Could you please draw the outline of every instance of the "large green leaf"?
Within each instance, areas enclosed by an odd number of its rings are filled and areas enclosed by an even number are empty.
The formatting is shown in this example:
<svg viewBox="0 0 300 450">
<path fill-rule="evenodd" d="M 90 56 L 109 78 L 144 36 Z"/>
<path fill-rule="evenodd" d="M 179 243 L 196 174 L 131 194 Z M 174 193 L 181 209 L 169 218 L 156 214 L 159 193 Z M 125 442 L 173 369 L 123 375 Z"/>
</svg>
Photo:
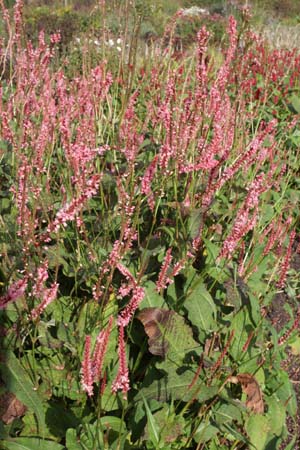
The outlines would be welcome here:
<svg viewBox="0 0 300 450">
<path fill-rule="evenodd" d="M 293 94 L 290 98 L 290 102 L 291 108 L 290 108 L 294 113 L 299 114 L 300 112 L 300 97 L 296 96 L 298 95 Z"/>
<path fill-rule="evenodd" d="M 109 440 L 110 448 L 113 448 L 113 442 L 118 440 L 120 438 L 125 439 L 128 433 L 125 423 L 122 419 L 112 416 L 105 416 L 100 418 L 99 423 L 88 424 L 84 424 L 76 430 L 72 428 L 68 429 L 66 435 L 66 444 L 68 450 L 83 450 L 100 449 L 104 448 L 103 434 L 103 430 L 109 430 L 108 436 Z M 119 448 L 122 448 L 121 444 Z"/>
<path fill-rule="evenodd" d="M 200 402 L 204 402 L 218 394 L 218 386 L 206 386 L 202 380 L 197 380 L 194 384 L 194 378 L 195 374 L 193 370 L 188 370 L 182 373 L 178 373 L 174 370 L 168 370 L 168 362 L 166 361 L 165 363 L 161 364 L 159 368 L 169 371 L 164 377 L 158 380 L 153 381 L 150 386 L 143 387 L 137 395 L 135 400 L 141 400 L 144 396 L 147 400 L 154 399 L 158 401 L 181 400 L 185 402 L 189 401 L 194 398 L 198 399 Z"/>
<path fill-rule="evenodd" d="M 230 331 L 234 332 L 234 336 L 231 344 L 229 350 L 230 355 L 234 358 L 235 361 L 239 361 L 239 359 L 246 353 L 242 350 L 245 344 L 252 329 L 248 312 L 244 307 L 236 314 L 234 316 L 231 322 Z"/>
<path fill-rule="evenodd" d="M 67 430 L 66 435 L 66 446 L 68 450 L 82 450 L 82 447 L 78 441 L 76 429 L 71 428 Z"/>
<path fill-rule="evenodd" d="M 177 413 L 175 406 L 173 410 L 173 405 L 164 404 L 163 408 L 162 408 L 154 413 L 153 416 L 159 425 L 160 444 L 165 443 L 162 448 L 164 449 L 167 443 L 169 444 L 174 441 L 180 436 L 184 433 L 188 435 L 190 431 L 189 429 L 190 427 L 188 423 L 185 419 L 182 414 Z M 145 430 L 145 434 L 146 440 L 148 440 L 147 436 L 149 433 L 149 426 L 148 424 Z"/>
<path fill-rule="evenodd" d="M 141 392 L 146 412 L 147 418 L 147 427 L 150 441 L 157 447 L 159 443 L 160 437 L 160 430 L 156 420 L 149 407 L 147 401 L 143 395 Z"/>
<path fill-rule="evenodd" d="M 2 446 L 3 450 L 63 450 L 65 447 L 53 441 L 45 440 L 38 438 L 31 438 L 21 437 L 5 441 L 0 441 Z"/>
<path fill-rule="evenodd" d="M 272 425 L 272 430 L 271 428 L 272 433 L 276 435 L 277 436 L 281 436 L 283 428 L 285 423 L 286 417 L 286 409 L 285 407 L 275 394 L 272 395 L 272 396 L 267 399 L 268 408 L 268 412 L 267 415 L 269 418 L 270 422 Z"/>
<path fill-rule="evenodd" d="M 144 298 L 140 304 L 139 307 L 141 309 L 148 307 L 162 307 L 166 306 L 166 303 L 164 298 L 157 292 L 155 283 L 152 281 L 147 281 L 145 284 L 144 288 L 145 290 L 145 294 Z"/>
<path fill-rule="evenodd" d="M 149 338 L 149 350 L 152 354 L 162 356 L 170 360 L 175 364 L 180 365 L 184 359 L 187 352 L 199 348 L 199 344 L 194 340 L 191 327 L 185 322 L 184 318 L 172 310 L 170 310 L 159 308 L 144 308 L 137 317 L 143 324 L 146 332 Z"/>
<path fill-rule="evenodd" d="M 198 443 L 203 443 L 208 441 L 211 439 L 216 436 L 219 431 L 218 427 L 217 427 L 212 423 L 209 421 L 205 421 L 203 420 L 196 430 L 194 436 L 194 440 Z"/>
<path fill-rule="evenodd" d="M 297 402 L 295 392 L 289 378 L 289 374 L 283 370 L 281 370 L 276 373 L 276 378 L 273 382 L 271 386 L 276 389 L 277 396 L 286 409 L 286 410 L 293 418 L 297 413 Z"/>
<path fill-rule="evenodd" d="M 31 411 L 35 414 L 38 430 L 41 436 L 46 436 L 45 414 L 42 402 L 28 375 L 12 352 L 8 352 L 5 357 L 5 361 L 1 365 L 1 375 L 5 384 L 7 389 L 11 392 Z"/>
<path fill-rule="evenodd" d="M 199 209 L 194 209 L 190 214 L 190 216 L 188 222 L 188 234 L 190 239 L 195 239 L 199 234 L 199 232 L 203 223 L 203 212 L 201 208 L 197 208 Z"/>
<path fill-rule="evenodd" d="M 266 416 L 260 415 L 251 415 L 246 422 L 245 427 L 247 433 L 249 437 L 251 443 L 254 447 L 255 450 L 264 450 L 267 442 L 269 432 L 271 431 L 272 427 L 269 420 Z"/>
<path fill-rule="evenodd" d="M 214 415 L 215 422 L 219 425 L 226 423 L 231 423 L 235 422 L 240 423 L 242 422 L 242 413 L 241 408 L 235 405 L 226 403 L 223 403 L 215 410 Z"/>
<path fill-rule="evenodd" d="M 202 330 L 206 332 L 210 332 L 216 328 L 216 324 L 215 320 L 216 314 L 216 307 L 214 302 L 210 294 L 201 280 L 197 279 L 190 287 L 187 293 L 187 296 L 185 300 L 184 305 L 188 313 L 188 317 L 191 322 L 197 329 Z"/>
</svg>

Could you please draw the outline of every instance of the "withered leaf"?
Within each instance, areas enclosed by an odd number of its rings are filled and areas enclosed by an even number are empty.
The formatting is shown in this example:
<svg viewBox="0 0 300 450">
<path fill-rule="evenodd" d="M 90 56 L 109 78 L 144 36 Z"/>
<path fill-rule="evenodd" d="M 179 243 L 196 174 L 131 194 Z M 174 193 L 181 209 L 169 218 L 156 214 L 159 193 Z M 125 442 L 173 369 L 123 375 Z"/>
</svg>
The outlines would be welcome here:
<svg viewBox="0 0 300 450">
<path fill-rule="evenodd" d="M 6 393 L 1 396 L 0 400 L 1 404 L 0 418 L 6 425 L 12 423 L 15 419 L 20 417 L 24 415 L 27 409 L 27 407 L 15 397 L 15 395 L 11 393 Z"/>
<path fill-rule="evenodd" d="M 161 309 L 161 308 L 150 307 L 142 310 L 137 316 L 138 320 L 142 322 L 146 333 L 148 337 L 149 351 L 154 355 L 165 357 L 169 347 L 168 341 L 165 339 L 164 332 L 165 329 L 170 326 L 173 317 L 175 313 L 174 311 Z"/>
<path fill-rule="evenodd" d="M 246 405 L 249 409 L 255 413 L 260 414 L 264 414 L 264 408 L 263 395 L 260 387 L 253 375 L 246 373 L 242 373 L 235 376 L 233 376 L 228 379 L 228 381 L 235 384 L 240 383 L 242 387 L 243 392 L 247 395 Z"/>
</svg>

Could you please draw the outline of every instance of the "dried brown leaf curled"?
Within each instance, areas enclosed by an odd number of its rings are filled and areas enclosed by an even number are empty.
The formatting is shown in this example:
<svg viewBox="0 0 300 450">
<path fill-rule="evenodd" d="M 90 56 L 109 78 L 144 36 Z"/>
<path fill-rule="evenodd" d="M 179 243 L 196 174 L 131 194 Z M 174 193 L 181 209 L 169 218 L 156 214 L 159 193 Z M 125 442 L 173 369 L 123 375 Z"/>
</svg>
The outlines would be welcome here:
<svg viewBox="0 0 300 450">
<path fill-rule="evenodd" d="M 169 347 L 168 341 L 164 337 L 164 330 L 170 327 L 170 323 L 174 315 L 174 311 L 161 309 L 161 308 L 150 307 L 144 309 L 139 313 L 137 317 L 142 323 L 144 327 L 146 333 L 148 337 L 149 351 L 154 355 L 165 357 Z"/>
<path fill-rule="evenodd" d="M 20 417 L 24 415 L 27 409 L 27 407 L 15 397 L 15 395 L 11 393 L 6 393 L 1 396 L 0 401 L 1 405 L 0 418 L 6 425 L 12 423 L 15 419 Z"/>
<path fill-rule="evenodd" d="M 264 408 L 263 395 L 260 387 L 257 381 L 253 375 L 246 373 L 242 373 L 235 376 L 233 376 L 228 379 L 228 381 L 235 384 L 240 383 L 243 391 L 247 396 L 246 405 L 250 410 L 257 414 L 264 414 Z"/>
</svg>

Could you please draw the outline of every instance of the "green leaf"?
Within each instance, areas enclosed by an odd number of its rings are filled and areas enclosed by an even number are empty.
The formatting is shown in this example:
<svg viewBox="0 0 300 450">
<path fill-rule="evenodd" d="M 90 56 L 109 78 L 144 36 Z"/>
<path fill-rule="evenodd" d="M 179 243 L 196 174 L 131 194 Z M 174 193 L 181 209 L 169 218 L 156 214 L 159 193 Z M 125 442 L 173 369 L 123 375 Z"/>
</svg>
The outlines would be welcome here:
<svg viewBox="0 0 300 450">
<path fill-rule="evenodd" d="M 108 384 L 105 389 L 101 397 L 101 406 L 103 410 L 108 412 L 116 410 L 120 407 L 120 405 L 118 401 L 118 396 L 114 395 L 112 395 L 111 390 L 111 384 Z"/>
<path fill-rule="evenodd" d="M 199 231 L 201 226 L 203 222 L 203 213 L 202 209 L 198 208 L 199 209 L 195 209 L 191 212 L 190 217 L 188 221 L 188 234 L 190 238 L 190 239 L 194 239 L 199 235 Z"/>
<path fill-rule="evenodd" d="M 105 447 L 104 446 L 103 437 L 101 432 L 100 431 L 96 426 L 96 424 L 85 424 L 85 425 L 81 427 L 79 434 L 80 438 L 79 439 L 82 449 L 87 450 L 94 449 L 95 447 L 96 441 L 100 447 L 101 444 L 101 448 Z"/>
<path fill-rule="evenodd" d="M 300 336 L 298 336 L 294 338 L 292 342 L 290 342 L 289 346 L 291 347 L 291 351 L 293 355 L 300 355 Z"/>
<path fill-rule="evenodd" d="M 99 304 L 93 300 L 90 301 L 85 303 L 82 308 L 79 314 L 77 325 L 77 329 L 80 336 L 81 337 L 85 337 L 86 334 L 90 334 L 93 329 L 95 328 L 95 324 L 97 320 L 98 317 L 99 319 L 100 308 Z"/>
<path fill-rule="evenodd" d="M 137 317 L 143 324 L 146 332 L 148 336 L 149 350 L 152 354 L 162 356 L 169 359 L 176 365 L 180 366 L 186 354 L 190 350 L 194 350 L 200 345 L 193 339 L 192 328 L 185 322 L 184 318 L 172 310 L 169 310 L 161 308 L 143 308 Z"/>
<path fill-rule="evenodd" d="M 183 416 L 184 415 L 179 414 L 175 407 L 172 405 L 164 404 L 163 408 L 158 411 L 156 411 L 153 415 L 157 423 L 159 423 L 160 437 L 160 441 L 161 445 L 173 442 L 180 436 L 184 433 L 187 435 L 190 427 L 188 423 Z M 162 448 L 164 450 L 167 448 L 164 445 Z"/>
<path fill-rule="evenodd" d="M 194 439 L 197 443 L 201 442 L 206 442 L 210 440 L 215 436 L 216 436 L 219 431 L 219 430 L 216 426 L 209 422 L 202 421 L 201 423 L 196 430 L 194 435 Z"/>
<path fill-rule="evenodd" d="M 206 332 L 210 332 L 216 328 L 216 323 L 215 319 L 216 315 L 216 307 L 214 302 L 210 294 L 201 280 L 198 279 L 189 289 L 187 295 L 184 306 L 187 311 L 189 319 L 194 326 L 198 329 L 202 330 Z"/>
<path fill-rule="evenodd" d="M 69 450 L 81 450 L 83 449 L 79 442 L 78 441 L 76 429 L 68 429 L 66 433 L 66 448 Z"/>
<path fill-rule="evenodd" d="M 277 390 L 275 386 L 277 396 L 285 407 L 287 412 L 293 417 L 297 414 L 297 402 L 294 390 L 288 375 L 289 374 L 282 370 L 278 374 L 278 371 L 276 375 Z M 279 388 L 278 386 L 279 383 Z"/>
<path fill-rule="evenodd" d="M 147 281 L 144 287 L 145 291 L 145 295 L 142 301 L 139 306 L 140 310 L 141 309 L 148 307 L 162 307 L 166 306 L 166 304 L 165 300 L 156 290 L 156 286 L 154 282 L 152 281 Z"/>
<path fill-rule="evenodd" d="M 248 419 L 245 424 L 245 428 L 248 435 L 251 443 L 256 450 L 264 450 L 266 445 L 269 432 L 273 429 L 267 417 L 262 415 L 251 415 Z"/>
<path fill-rule="evenodd" d="M 292 108 L 296 114 L 299 114 L 300 112 L 300 97 L 299 97 L 294 94 L 293 94 L 290 99 L 291 104 Z"/>
<path fill-rule="evenodd" d="M 252 329 L 250 322 L 248 311 L 244 307 L 236 314 L 231 321 L 230 330 L 234 332 L 234 336 L 229 350 L 230 355 L 238 362 L 241 356 L 245 354 L 243 351 L 243 347 L 245 344 Z"/>
<path fill-rule="evenodd" d="M 67 408 L 63 403 L 58 401 L 54 402 L 52 401 L 49 405 L 46 413 L 47 421 L 47 425 L 49 430 L 54 436 L 64 438 L 66 431 L 72 427 L 77 427 L 80 423 L 80 421 L 75 415 L 71 408 Z"/>
<path fill-rule="evenodd" d="M 8 441 L 2 441 L 3 450 L 63 450 L 65 447 L 53 441 L 45 440 L 38 438 L 31 438 L 21 437 L 19 438 L 15 438 Z M 67 449 L 70 450 L 72 449 Z"/>
<path fill-rule="evenodd" d="M 149 436 L 149 438 L 154 445 L 158 446 L 160 438 L 159 435 L 159 428 L 153 415 L 143 394 L 142 392 L 141 394 L 145 408 L 147 417 L 147 425 Z"/>
<path fill-rule="evenodd" d="M 110 429 L 111 429 L 119 433 L 123 433 L 126 428 L 125 424 L 123 420 L 115 416 L 102 416 L 100 420 L 102 427 L 109 430 Z"/>
<path fill-rule="evenodd" d="M 212 242 L 208 239 L 203 238 L 203 241 L 205 245 L 205 249 L 207 254 L 207 263 L 208 265 L 213 264 L 215 267 L 215 262 L 220 251 L 220 246 L 219 246 Z"/>
<path fill-rule="evenodd" d="M 232 404 L 227 404 L 223 403 L 219 408 L 215 410 L 215 420 L 218 425 L 226 423 L 231 423 L 234 421 L 238 421 L 236 422 L 241 423 L 242 419 L 241 408 L 236 406 Z"/>
<path fill-rule="evenodd" d="M 44 437 L 46 433 L 45 415 L 41 399 L 38 394 L 34 389 L 34 386 L 26 372 L 21 365 L 18 360 L 12 352 L 8 352 L 5 358 L 5 362 L 1 364 L 1 369 L 2 377 L 7 389 L 15 395 L 23 404 L 27 406 L 30 411 L 34 412 L 37 422 L 39 433 Z"/>
<path fill-rule="evenodd" d="M 180 374 L 174 371 L 174 366 L 168 361 L 164 361 L 158 368 L 167 372 L 165 376 L 160 379 L 153 381 L 150 386 L 143 387 L 136 396 L 136 400 L 141 400 L 143 395 L 147 399 L 154 399 L 158 401 L 181 400 L 186 402 L 196 398 L 201 402 L 204 402 L 218 394 L 218 386 L 206 386 L 201 379 L 197 380 L 194 385 L 190 387 L 194 380 L 195 372 L 191 370 L 187 370 Z"/>
<path fill-rule="evenodd" d="M 270 422 L 272 425 L 272 433 L 276 435 L 276 436 L 280 436 L 282 433 L 283 427 L 285 423 L 286 417 L 286 410 L 283 404 L 279 401 L 278 397 L 274 394 L 270 397 L 267 399 L 268 409 L 267 417 L 269 418 Z"/>
</svg>

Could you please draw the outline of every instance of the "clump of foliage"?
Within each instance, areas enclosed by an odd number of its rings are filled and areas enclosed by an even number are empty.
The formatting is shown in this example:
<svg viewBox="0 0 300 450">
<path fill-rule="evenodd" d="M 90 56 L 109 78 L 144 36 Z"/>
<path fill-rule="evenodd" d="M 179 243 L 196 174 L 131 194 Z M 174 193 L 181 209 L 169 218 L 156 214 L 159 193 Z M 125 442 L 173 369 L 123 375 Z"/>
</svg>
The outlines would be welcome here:
<svg viewBox="0 0 300 450">
<path fill-rule="evenodd" d="M 58 8 L 54 9 L 50 6 L 40 6 L 42 7 L 30 8 L 26 10 L 24 26 L 27 37 L 32 40 L 37 41 L 40 32 L 44 31 L 47 36 L 56 32 L 59 30 L 61 36 L 60 45 L 65 49 L 75 37 L 80 34 L 83 27 L 84 20 L 80 14 L 70 8 Z"/>
<path fill-rule="evenodd" d="M 239 33 L 235 19 L 230 16 L 221 54 L 209 53 L 209 30 L 200 28 L 193 50 L 179 57 L 172 43 L 180 13 L 171 20 L 165 34 L 170 41 L 155 46 L 144 59 L 135 40 L 138 30 L 120 43 L 120 51 L 101 43 L 102 57 L 95 66 L 83 65 L 81 72 L 70 76 L 56 62 L 61 38 L 58 33 L 50 35 L 48 45 L 42 32 L 35 46 L 22 35 L 22 1 L 16 1 L 13 23 L 2 4 L 8 40 L 2 40 L 2 68 L 7 64 L 7 54 L 14 63 L 1 83 L 0 140 L 1 218 L 0 224 L 1 266 L 1 394 L 2 405 L 0 426 L 2 448 L 52 449 L 208 449 L 277 448 L 288 437 L 287 417 L 294 418 L 298 410 L 293 386 L 281 365 L 287 344 L 299 345 L 299 315 L 288 309 L 291 317 L 281 331 L 267 318 L 275 293 L 283 291 L 296 310 L 300 278 L 290 266 L 299 249 L 299 206 L 296 195 L 299 189 L 299 88 L 300 58 L 297 51 L 272 51 L 244 24 Z M 83 61 L 89 61 L 88 48 L 82 48 Z"/>
</svg>

